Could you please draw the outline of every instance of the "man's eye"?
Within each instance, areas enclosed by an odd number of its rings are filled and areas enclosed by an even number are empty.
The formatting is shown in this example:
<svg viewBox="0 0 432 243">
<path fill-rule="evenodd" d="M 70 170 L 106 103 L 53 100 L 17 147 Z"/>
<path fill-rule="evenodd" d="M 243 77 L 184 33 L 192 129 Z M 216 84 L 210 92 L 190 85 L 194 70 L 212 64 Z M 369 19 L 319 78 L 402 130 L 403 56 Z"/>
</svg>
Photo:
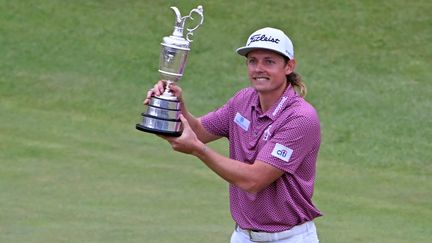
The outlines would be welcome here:
<svg viewBox="0 0 432 243">
<path fill-rule="evenodd" d="M 269 64 L 273 64 L 276 63 L 272 60 L 269 59 L 265 61 L 267 62 L 265 63 Z"/>
</svg>

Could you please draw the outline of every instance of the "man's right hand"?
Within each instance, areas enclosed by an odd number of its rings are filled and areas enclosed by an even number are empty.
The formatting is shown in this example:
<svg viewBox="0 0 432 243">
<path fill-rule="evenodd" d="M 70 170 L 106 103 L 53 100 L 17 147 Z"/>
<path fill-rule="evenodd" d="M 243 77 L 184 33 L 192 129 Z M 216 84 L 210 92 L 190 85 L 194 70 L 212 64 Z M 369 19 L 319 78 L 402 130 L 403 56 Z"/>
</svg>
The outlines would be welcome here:
<svg viewBox="0 0 432 243">
<path fill-rule="evenodd" d="M 146 105 L 149 103 L 151 97 L 154 96 L 159 96 L 164 92 L 165 88 L 165 83 L 162 79 L 155 84 L 153 88 L 149 89 L 147 93 L 147 96 L 143 103 Z"/>
</svg>

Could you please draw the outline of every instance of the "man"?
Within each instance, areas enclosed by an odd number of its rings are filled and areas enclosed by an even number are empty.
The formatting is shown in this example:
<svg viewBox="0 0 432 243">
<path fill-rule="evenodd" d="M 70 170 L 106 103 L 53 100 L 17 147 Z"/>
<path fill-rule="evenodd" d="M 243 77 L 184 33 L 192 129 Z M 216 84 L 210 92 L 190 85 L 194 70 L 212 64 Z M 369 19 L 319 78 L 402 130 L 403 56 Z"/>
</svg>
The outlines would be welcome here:
<svg viewBox="0 0 432 243">
<path fill-rule="evenodd" d="M 182 90 L 177 86 L 170 87 L 182 104 L 182 114 L 181 118 L 184 128 L 183 134 L 178 138 L 164 137 L 171 145 L 174 150 L 196 156 L 221 177 L 230 183 L 230 206 L 232 216 L 236 223 L 236 227 L 231 237 L 231 242 L 319 242 L 313 219 L 322 215 L 311 201 L 314 188 L 316 162 L 320 145 L 320 122 L 315 109 L 303 99 L 306 89 L 295 69 L 294 49 L 291 40 L 280 30 L 272 28 L 264 28 L 256 31 L 248 39 L 245 47 L 237 49 L 237 53 L 246 57 L 249 79 L 252 86 L 241 90 L 230 99 L 224 106 L 197 119 L 188 111 L 181 97 Z M 205 144 L 225 136 L 229 139 L 230 157 L 226 157 L 209 148 Z M 164 83 L 160 80 L 149 93 L 145 104 L 152 95 L 160 95 L 164 89 Z"/>
</svg>

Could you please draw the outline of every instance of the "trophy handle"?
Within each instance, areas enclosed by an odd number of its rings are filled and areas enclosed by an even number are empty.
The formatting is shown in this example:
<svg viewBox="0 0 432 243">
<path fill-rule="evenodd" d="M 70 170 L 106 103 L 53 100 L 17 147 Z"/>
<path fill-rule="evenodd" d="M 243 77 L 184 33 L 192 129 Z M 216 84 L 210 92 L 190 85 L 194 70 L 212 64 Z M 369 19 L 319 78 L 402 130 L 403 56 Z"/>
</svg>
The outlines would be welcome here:
<svg viewBox="0 0 432 243">
<path fill-rule="evenodd" d="M 203 23 L 204 19 L 203 10 L 203 8 L 200 4 L 196 9 L 192 9 L 189 14 L 189 15 L 184 18 L 188 18 L 192 20 L 194 19 L 192 16 L 193 13 L 195 13 L 199 15 L 200 17 L 200 22 L 193 28 L 187 28 L 188 33 L 186 35 L 186 39 L 190 42 L 194 41 L 189 38 L 193 36 L 193 31 L 194 31 L 200 27 Z"/>
</svg>

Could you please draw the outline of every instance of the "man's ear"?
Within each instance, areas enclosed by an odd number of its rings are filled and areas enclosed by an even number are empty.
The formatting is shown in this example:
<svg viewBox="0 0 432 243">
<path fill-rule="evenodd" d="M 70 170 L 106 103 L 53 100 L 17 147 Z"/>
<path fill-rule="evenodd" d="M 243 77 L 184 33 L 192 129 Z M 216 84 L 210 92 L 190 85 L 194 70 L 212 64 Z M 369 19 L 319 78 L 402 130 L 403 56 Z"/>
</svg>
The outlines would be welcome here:
<svg viewBox="0 0 432 243">
<path fill-rule="evenodd" d="M 288 61 L 285 68 L 285 74 L 288 75 L 292 73 L 293 72 L 294 72 L 296 64 L 296 63 L 295 59 L 292 59 L 288 60 Z"/>
</svg>

